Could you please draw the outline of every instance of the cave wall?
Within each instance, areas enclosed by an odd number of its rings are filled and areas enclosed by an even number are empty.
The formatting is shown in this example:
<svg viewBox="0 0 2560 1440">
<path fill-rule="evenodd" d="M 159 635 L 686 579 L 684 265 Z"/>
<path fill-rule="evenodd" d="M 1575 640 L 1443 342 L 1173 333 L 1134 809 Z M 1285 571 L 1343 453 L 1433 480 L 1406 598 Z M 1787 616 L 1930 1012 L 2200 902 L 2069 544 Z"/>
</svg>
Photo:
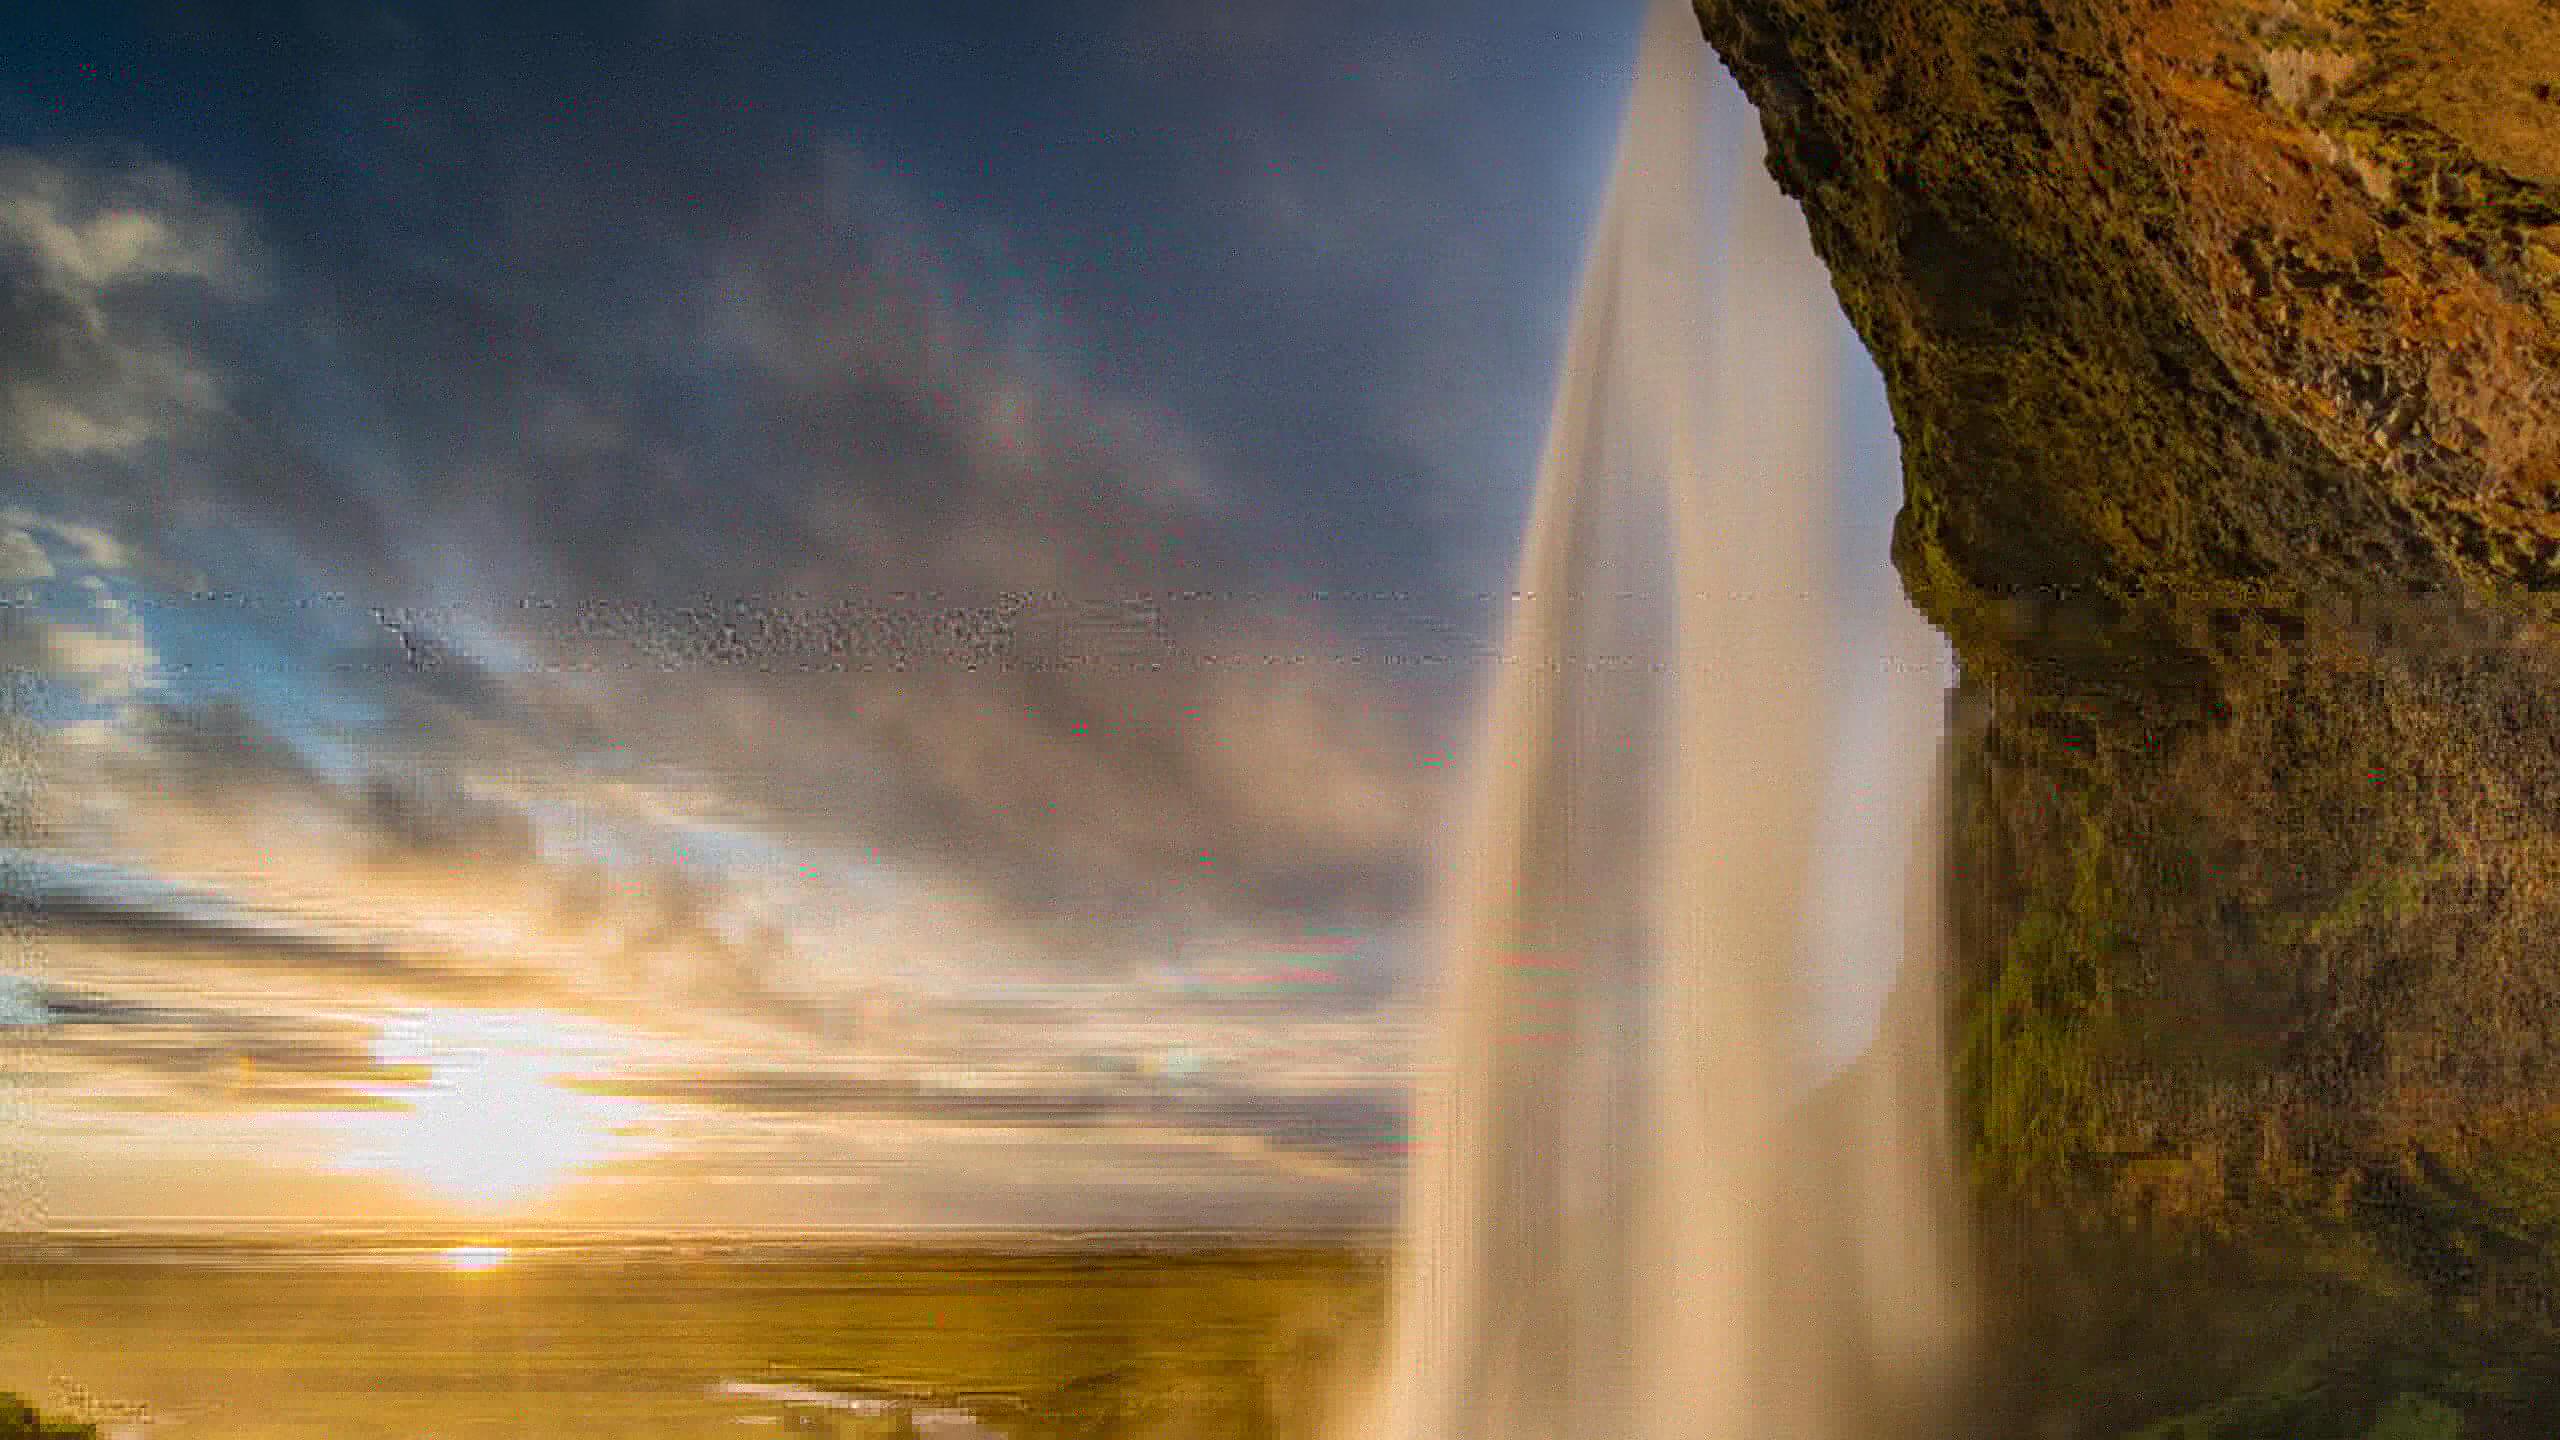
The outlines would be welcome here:
<svg viewBox="0 0 2560 1440">
<path fill-rule="evenodd" d="M 1961 963 L 1954 1036 L 1970 1172 L 2018 1301 L 2012 1324 L 2058 1324 L 2090 1270 L 2111 1267 L 2124 1287 L 2210 1284 L 2060 1241 L 2064 1223 L 2147 1237 L 2164 1256 L 2261 1241 L 2409 1324 L 2406 1306 L 2467 1326 L 2474 1352 L 2551 1343 L 2560 1220 L 2560 398 L 2560 8 L 2517 0 L 2331 4 L 2249 0 L 1700 0 L 1703 31 L 1759 109 L 1779 184 L 1801 202 L 1846 311 L 1883 371 L 1904 453 L 1905 493 L 1893 556 L 1912 597 L 1957 646 L 1969 713 L 1955 840 Z M 2549 1421 L 2510 1374 L 2505 1398 L 2449 1401 L 2479 1435 Z M 2260 1298 L 2305 1294 L 2300 1274 Z"/>
</svg>

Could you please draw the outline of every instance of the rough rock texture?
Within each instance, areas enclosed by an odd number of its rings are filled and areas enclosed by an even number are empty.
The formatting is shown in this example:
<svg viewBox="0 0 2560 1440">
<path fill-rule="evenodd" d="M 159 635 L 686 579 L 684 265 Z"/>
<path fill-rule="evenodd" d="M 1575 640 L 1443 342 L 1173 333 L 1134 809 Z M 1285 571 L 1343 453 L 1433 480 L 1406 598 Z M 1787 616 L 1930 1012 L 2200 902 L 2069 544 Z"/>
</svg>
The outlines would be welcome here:
<svg viewBox="0 0 2560 1440">
<path fill-rule="evenodd" d="M 1895 555 L 1913 597 L 1956 642 L 1978 726 L 1963 780 L 1961 1090 L 2011 1338 L 2037 1326 L 2035 1355 L 2008 1363 L 2009 1424 L 2037 1435 L 2119 1434 L 2184 1413 L 2191 1434 L 2550 1434 L 2560 1427 L 2560 1271 L 2560 791 L 2560 11 L 2545 0 L 2115 0 L 1700 0 L 1704 31 L 1761 110 L 1779 182 L 1802 201 L 1845 306 L 1885 374 L 1905 452 L 1906 494 Z"/>
</svg>

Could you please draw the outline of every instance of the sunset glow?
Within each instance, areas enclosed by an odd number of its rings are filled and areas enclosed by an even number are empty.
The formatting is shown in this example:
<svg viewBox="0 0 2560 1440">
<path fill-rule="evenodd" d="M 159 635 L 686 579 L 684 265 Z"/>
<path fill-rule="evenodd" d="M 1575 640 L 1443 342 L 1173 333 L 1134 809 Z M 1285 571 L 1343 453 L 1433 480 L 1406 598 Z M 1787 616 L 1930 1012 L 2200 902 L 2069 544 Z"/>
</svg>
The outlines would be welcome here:
<svg viewBox="0 0 2560 1440">
<path fill-rule="evenodd" d="M 451 1205 L 479 1212 L 506 1211 L 536 1200 L 585 1167 L 632 1149 L 616 1131 L 644 1112 L 640 1104 L 565 1089 L 559 1079 L 602 1060 L 614 1047 L 605 1032 L 538 1013 L 437 1010 L 406 1016 L 385 1026 L 376 1049 L 384 1064 L 419 1067 L 429 1076 L 423 1085 L 386 1092 L 402 1102 L 400 1109 L 352 1114 L 339 1119 L 351 1142 L 341 1162 L 346 1168 L 390 1173 Z M 447 1256 L 482 1254 L 484 1247 L 465 1247 Z"/>
<path fill-rule="evenodd" d="M 494 1269 L 508 1262 L 513 1254 L 507 1247 L 480 1245 L 455 1246 L 441 1252 L 440 1258 L 446 1268 L 461 1272 L 481 1272 Z"/>
<path fill-rule="evenodd" d="M 565 47 L 545 7 L 424 7 L 404 26 L 127 26 L 110 7 L 0 7 L 26 118 L 0 152 L 0 456 L 0 890 L 30 941 L 0 963 L 0 1035 L 35 1082 L 8 1088 L 24 1211 L 61 1226 L 422 1225 L 453 1241 L 558 1226 L 1371 1227 L 1396 1213 L 1403 1123 L 1438 952 L 1430 896 L 1501 647 L 1573 280 L 1636 53 L 1634 0 L 1563 8 L 1497 41 L 1466 7 L 1257 8 L 1249 25 L 1198 7 L 1027 7 L 995 23 L 962 7 L 595 6 Z M 1846 618 L 1902 601 L 1886 554 L 1901 472 L 1880 380 L 1863 370 L 1843 509 Z M 1151 156 L 1219 137 L 1216 162 L 1101 184 L 1108 146 L 1022 147 L 1022 133 L 1120 137 Z M 1885 678 L 1859 621 L 1841 629 L 1853 709 Z M 1833 1054 L 1862 1045 L 1873 1003 L 1824 1036 Z"/>
</svg>

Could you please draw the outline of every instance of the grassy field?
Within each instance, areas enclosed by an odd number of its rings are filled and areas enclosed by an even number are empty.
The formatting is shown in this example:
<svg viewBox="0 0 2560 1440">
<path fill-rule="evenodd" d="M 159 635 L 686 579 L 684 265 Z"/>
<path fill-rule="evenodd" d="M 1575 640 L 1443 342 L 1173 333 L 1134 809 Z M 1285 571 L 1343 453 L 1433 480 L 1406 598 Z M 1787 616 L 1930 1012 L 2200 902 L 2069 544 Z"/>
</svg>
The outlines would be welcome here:
<svg viewBox="0 0 2560 1440">
<path fill-rule="evenodd" d="M 750 1260 L 521 1254 L 484 1270 L 279 1253 L 112 1263 L 93 1257 L 0 1265 L 0 1389 L 23 1393 L 48 1414 L 203 1440 L 440 1440 L 794 1434 L 965 1434 L 958 1411 L 1011 1440 L 1311 1437 L 1378 1323 L 1378 1262 L 1350 1251 L 1226 1251 L 1167 1255 L 828 1254 Z M 819 1404 L 818 1394 L 893 1400 L 885 1417 Z"/>
</svg>

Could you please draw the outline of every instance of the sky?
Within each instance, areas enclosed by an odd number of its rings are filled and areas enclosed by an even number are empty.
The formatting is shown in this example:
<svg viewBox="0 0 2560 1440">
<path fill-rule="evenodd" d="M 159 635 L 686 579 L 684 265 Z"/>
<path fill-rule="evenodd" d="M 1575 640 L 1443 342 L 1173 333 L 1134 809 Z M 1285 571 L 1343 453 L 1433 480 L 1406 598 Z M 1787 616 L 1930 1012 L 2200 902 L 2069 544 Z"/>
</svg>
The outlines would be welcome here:
<svg viewBox="0 0 2560 1440">
<path fill-rule="evenodd" d="M 1412 1037 L 1430 986 L 1425 911 L 1498 631 L 1579 258 L 1626 98 L 1641 7 L 1504 0 L 1229 7 L 1169 3 L 271 4 L 14 7 L 0 38 L 0 632 L 9 940 L 0 955 L 0 1222 L 31 1226 L 293 1219 L 657 1225 L 1340 1225 L 1383 1217 L 1402 1162 Z M 1842 327 L 1842 754 L 1880 755 L 1895 462 L 1881 390 Z M 1835 903 L 1817 962 L 1845 1055 L 1892 965 L 1864 912 Z M 1855 875 L 1879 774 L 1842 765 L 1832 870 Z"/>
</svg>

